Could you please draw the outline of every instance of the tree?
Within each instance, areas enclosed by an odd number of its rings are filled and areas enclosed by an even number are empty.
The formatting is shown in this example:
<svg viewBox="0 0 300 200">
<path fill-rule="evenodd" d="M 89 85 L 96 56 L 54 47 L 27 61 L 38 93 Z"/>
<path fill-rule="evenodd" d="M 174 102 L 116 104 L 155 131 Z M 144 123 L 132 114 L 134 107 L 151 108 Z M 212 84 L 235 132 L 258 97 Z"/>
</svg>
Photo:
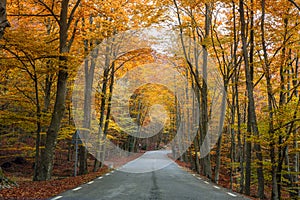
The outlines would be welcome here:
<svg viewBox="0 0 300 200">
<path fill-rule="evenodd" d="M 249 124 L 248 124 L 250 132 L 253 132 L 254 136 L 258 138 L 259 140 L 259 132 L 257 123 L 255 107 L 255 103 L 253 93 L 253 81 L 251 75 L 250 67 L 249 62 L 249 57 L 247 48 L 246 33 L 245 13 L 244 12 L 244 1 L 240 0 L 239 3 L 240 20 L 241 24 L 241 33 L 242 45 L 244 61 L 245 68 L 246 84 L 248 103 L 248 116 Z M 254 144 L 254 148 L 256 152 L 256 156 L 258 160 L 257 165 L 258 165 L 257 169 L 258 185 L 258 195 L 260 199 L 264 199 L 264 181 L 262 156 L 261 147 L 258 141 Z M 251 60 L 251 55 L 250 58 Z"/>
<path fill-rule="evenodd" d="M 187 4 L 179 5 L 176 0 L 173 0 L 176 11 L 180 31 L 181 43 L 186 61 L 191 74 L 195 83 L 195 87 L 197 99 L 201 108 L 201 111 L 199 123 L 199 137 L 198 144 L 194 145 L 197 147 L 204 145 L 202 149 L 204 151 L 199 153 L 204 156 L 200 160 L 201 168 L 204 175 L 212 179 L 212 173 L 210 159 L 210 154 L 205 152 L 209 149 L 210 144 L 204 141 L 204 139 L 208 133 L 208 103 L 207 78 L 208 56 L 208 51 L 207 46 L 210 35 L 212 12 L 212 2 L 207 2 L 204 4 L 205 10 L 204 19 L 205 23 L 203 29 L 205 31 L 199 31 L 202 27 L 200 27 L 198 23 L 195 19 L 194 12 L 194 8 L 201 5 L 196 6 Z M 202 45 L 202 60 L 200 61 L 199 55 L 199 51 L 195 46 L 190 53 L 183 39 L 184 31 L 184 23 L 180 14 L 180 10 L 179 6 L 186 6 L 186 12 L 189 13 L 189 17 L 191 18 L 192 30 L 190 37 L 194 40 L 193 43 L 200 42 Z M 199 63 L 202 61 L 202 68 L 200 69 Z M 195 56 L 194 60 L 191 59 L 191 55 Z M 201 150 L 199 147 L 199 151 Z M 202 74 L 199 73 L 202 72 Z"/>
<path fill-rule="evenodd" d="M 59 68 L 58 74 L 56 96 L 54 108 L 52 115 L 51 121 L 47 131 L 45 149 L 42 153 L 41 158 L 40 172 L 38 180 L 49 180 L 51 177 L 53 166 L 53 158 L 57 141 L 57 137 L 61 122 L 64 114 L 65 108 L 67 86 L 68 74 L 68 58 L 66 54 L 70 51 L 75 35 L 78 19 L 76 20 L 74 30 L 71 34 L 70 40 L 68 37 L 71 24 L 74 20 L 74 16 L 77 9 L 80 3 L 80 0 L 77 0 L 71 9 L 69 5 L 69 0 L 64 0 L 61 2 L 60 9 L 59 20 L 53 10 L 43 0 L 39 0 L 39 3 L 45 7 L 53 16 L 57 22 L 59 26 Z M 69 9 L 71 14 L 68 16 Z"/>
</svg>

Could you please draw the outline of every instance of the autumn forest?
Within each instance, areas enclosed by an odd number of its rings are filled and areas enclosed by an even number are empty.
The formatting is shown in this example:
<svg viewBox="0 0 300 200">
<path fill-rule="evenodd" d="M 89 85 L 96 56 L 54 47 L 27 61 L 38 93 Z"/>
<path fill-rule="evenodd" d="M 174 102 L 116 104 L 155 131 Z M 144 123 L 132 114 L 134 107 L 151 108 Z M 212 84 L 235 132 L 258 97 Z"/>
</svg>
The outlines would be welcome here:
<svg viewBox="0 0 300 200">
<path fill-rule="evenodd" d="M 124 159 L 125 163 L 147 151 L 170 149 L 169 157 L 192 172 L 200 175 L 209 181 L 255 199 L 300 199 L 300 9 L 300 0 L 202 0 L 26 0 L 0 0 L 0 198 L 7 197 L 26 180 L 28 184 L 45 183 L 57 180 L 65 180 L 69 177 L 85 177 L 109 170 Z"/>
</svg>

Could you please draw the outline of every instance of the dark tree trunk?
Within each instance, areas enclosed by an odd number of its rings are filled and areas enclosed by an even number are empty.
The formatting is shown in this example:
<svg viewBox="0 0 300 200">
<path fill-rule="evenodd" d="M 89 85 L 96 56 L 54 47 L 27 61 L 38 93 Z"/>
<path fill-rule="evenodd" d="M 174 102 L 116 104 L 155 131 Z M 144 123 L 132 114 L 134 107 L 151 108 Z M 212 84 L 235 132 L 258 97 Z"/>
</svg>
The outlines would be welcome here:
<svg viewBox="0 0 300 200">
<path fill-rule="evenodd" d="M 201 144 L 199 144 L 205 147 L 203 148 L 208 149 L 210 144 L 202 144 L 203 141 L 206 136 L 208 129 L 208 98 L 207 77 L 208 57 L 207 45 L 202 45 L 203 49 L 203 69 L 202 78 L 203 76 L 201 95 L 201 107 L 202 121 L 200 135 L 201 133 L 200 140 Z M 206 3 L 205 6 L 205 36 L 206 40 L 209 37 L 211 25 L 211 19 L 212 7 L 210 3 Z M 210 154 L 208 152 L 208 154 L 203 157 L 202 157 L 201 161 L 203 173 L 206 176 L 211 179 L 212 178 L 212 174 Z"/>
<path fill-rule="evenodd" d="M 107 140 L 106 139 L 109 125 L 109 121 L 111 110 L 111 105 L 113 90 L 114 82 L 115 64 L 116 63 L 112 63 L 111 72 L 110 81 L 109 90 L 108 105 L 107 109 L 106 118 L 104 126 L 103 135 L 103 141 Z M 103 153 L 103 157 L 101 159 L 101 163 L 105 162 L 104 161 L 104 157 L 106 149 L 104 148 L 106 147 L 105 142 L 102 146 L 101 150 Z"/>
<path fill-rule="evenodd" d="M 36 142 L 35 149 L 36 154 L 35 156 L 34 171 L 33 180 L 35 181 L 39 180 L 40 159 L 40 155 L 43 153 L 44 149 L 39 148 L 42 146 L 45 146 L 45 134 L 41 134 L 41 132 L 46 132 L 45 128 L 47 127 L 43 127 L 41 123 L 41 119 L 45 116 L 48 111 L 50 106 L 51 96 L 51 90 L 54 77 L 54 74 L 49 72 L 46 75 L 45 81 L 45 85 L 43 89 L 44 95 L 44 100 L 43 105 L 44 103 L 44 107 L 42 110 L 41 107 L 39 97 L 38 80 L 36 72 L 35 71 L 34 82 L 36 94 L 36 102 L 37 122 Z M 51 31 L 50 28 L 51 28 L 49 24 L 46 25 L 47 30 L 47 34 L 50 35 Z M 46 68 L 49 70 L 51 63 L 49 59 L 46 64 Z M 49 17 L 47 23 L 49 23 L 50 19 Z"/>
<path fill-rule="evenodd" d="M 0 38 L 1 40 L 4 34 L 5 28 L 10 27 L 10 24 L 7 19 L 6 8 L 6 0 L 0 0 Z"/>
<path fill-rule="evenodd" d="M 267 50 L 265 39 L 265 9 L 265 1 L 261 0 L 261 7 L 262 11 L 261 20 L 261 37 L 263 50 L 264 64 L 264 70 L 267 86 L 268 102 L 269 122 L 269 130 L 268 130 L 270 142 L 270 154 L 271 164 L 272 190 L 271 199 L 274 200 L 278 200 L 279 198 L 278 194 L 277 179 L 276 180 L 277 166 L 275 152 L 275 144 L 274 129 L 273 120 L 274 122 L 273 115 L 273 91 L 271 83 L 270 67 L 268 59 L 268 55 Z"/>
<path fill-rule="evenodd" d="M 255 137 L 259 138 L 259 133 L 257 123 L 255 108 L 255 104 L 253 90 L 254 86 L 253 85 L 253 81 L 251 75 L 251 69 L 249 63 L 249 59 L 247 47 L 246 33 L 246 26 L 244 8 L 244 0 L 240 0 L 239 3 L 239 7 L 241 27 L 241 31 L 242 45 L 243 53 L 245 68 L 246 84 L 248 103 L 248 112 L 249 120 L 251 128 L 251 131 Z M 261 148 L 260 144 L 258 142 L 254 143 L 254 149 L 256 153 L 256 156 L 258 160 L 257 163 L 258 191 L 258 195 L 260 199 L 264 199 L 264 181 L 263 170 L 262 155 Z M 254 63 L 253 62 L 252 63 L 250 59 L 250 64 Z M 253 55 L 249 57 L 253 57 Z"/>
<path fill-rule="evenodd" d="M 93 171 L 98 171 L 99 167 L 102 167 L 103 163 L 99 162 L 102 160 L 103 152 L 101 152 L 102 146 L 103 145 L 102 143 L 100 144 L 101 139 L 102 141 L 103 135 L 104 125 L 105 109 L 107 94 L 107 86 L 109 78 L 110 66 L 110 56 L 109 51 L 110 53 L 110 49 L 109 44 L 106 48 L 105 64 L 105 68 L 103 72 L 103 80 L 101 94 L 100 110 L 99 127 L 98 136 L 98 140 L 97 142 L 99 146 L 96 153 L 96 158 L 94 163 L 94 167 Z"/>
<path fill-rule="evenodd" d="M 35 91 L 36 109 L 36 113 L 37 121 L 36 123 L 37 127 L 36 134 L 36 138 L 35 153 L 36 153 L 35 157 L 34 170 L 34 174 L 33 179 L 34 181 L 38 179 L 39 168 L 40 162 L 40 149 L 41 131 L 41 127 L 42 129 L 41 122 L 41 109 L 39 97 L 38 80 L 37 75 L 35 70 L 34 72 L 34 81 Z"/>
</svg>

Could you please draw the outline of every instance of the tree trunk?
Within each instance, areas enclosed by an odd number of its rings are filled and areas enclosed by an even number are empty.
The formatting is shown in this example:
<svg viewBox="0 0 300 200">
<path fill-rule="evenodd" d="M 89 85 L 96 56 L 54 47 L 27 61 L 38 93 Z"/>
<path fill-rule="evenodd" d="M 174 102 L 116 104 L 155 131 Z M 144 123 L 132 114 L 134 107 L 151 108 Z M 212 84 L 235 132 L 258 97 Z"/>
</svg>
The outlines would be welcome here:
<svg viewBox="0 0 300 200">
<path fill-rule="evenodd" d="M 91 110 L 92 90 L 94 79 L 95 65 L 96 67 L 95 60 L 98 56 L 98 51 L 97 49 L 93 51 L 92 52 L 91 58 L 87 57 L 84 64 L 85 81 L 84 98 L 84 113 L 83 128 L 82 133 L 83 131 L 83 135 L 87 135 L 91 134 Z M 79 166 L 79 174 L 84 174 L 88 173 L 87 158 L 87 154 L 88 156 L 87 150 L 84 145 L 80 147 Z M 91 42 L 86 39 L 84 41 L 84 47 L 85 55 L 87 56 L 89 52 L 89 43 L 91 44 L 90 47 L 93 48 L 93 42 Z M 93 19 L 91 15 L 89 18 L 90 24 L 92 24 Z M 84 24 L 84 18 L 83 20 L 83 26 Z"/>
<path fill-rule="evenodd" d="M 238 80 L 238 70 L 235 66 L 234 81 L 235 83 L 233 84 L 234 86 L 233 90 L 236 97 L 235 96 L 235 101 L 234 103 L 236 108 L 237 118 L 237 130 L 238 148 L 238 158 L 240 165 L 239 164 L 240 170 L 240 188 L 239 192 L 242 193 L 243 193 L 244 189 L 244 183 L 245 179 L 244 174 L 244 147 L 242 143 L 241 132 L 241 116 L 239 103 L 239 99 Z M 236 66 L 236 61 L 234 61 L 235 63 L 234 65 Z M 251 151 L 250 152 L 251 154 Z M 250 159 L 251 161 L 251 158 Z"/>
<path fill-rule="evenodd" d="M 214 181 L 218 184 L 219 180 L 219 174 L 220 168 L 221 158 L 220 160 L 221 156 L 221 152 L 222 140 L 222 135 L 220 135 L 220 137 L 218 139 L 217 145 L 216 156 L 216 160 L 215 175 Z"/>
<path fill-rule="evenodd" d="M 249 104 L 248 113 L 251 126 L 251 130 L 253 133 L 255 137 L 259 138 L 259 133 L 257 123 L 255 108 L 254 96 L 253 91 L 253 83 L 250 70 L 248 57 L 247 42 L 245 32 L 246 28 L 244 8 L 244 0 L 240 0 L 239 3 L 239 7 L 241 27 L 241 31 L 242 45 L 245 68 L 245 69 L 247 96 Z M 257 166 L 258 187 L 258 195 L 260 199 L 264 199 L 264 181 L 263 170 L 262 155 L 261 148 L 260 144 L 258 142 L 254 143 L 254 149 L 256 153 L 256 156 L 258 160 L 257 162 L 258 168 Z M 252 62 L 250 61 L 250 63 L 254 63 Z"/>
<path fill-rule="evenodd" d="M 208 94 L 207 81 L 208 81 L 207 77 L 208 55 L 207 47 L 206 45 L 202 45 L 203 51 L 203 71 L 202 75 L 203 81 L 202 81 L 201 102 L 201 109 L 202 118 L 200 136 L 200 141 L 202 146 L 205 145 L 203 149 L 208 149 L 210 145 L 209 143 L 202 144 L 206 135 L 208 131 Z M 205 36 L 204 40 L 207 40 L 209 36 L 210 32 L 211 24 L 211 18 L 212 8 L 211 3 L 206 3 L 205 6 Z M 208 152 L 208 154 L 201 158 L 202 167 L 203 173 L 206 176 L 211 179 L 212 178 L 212 174 L 210 154 Z"/>
<path fill-rule="evenodd" d="M 295 194 L 295 198 L 299 198 L 300 197 L 299 182 L 299 161 L 300 157 L 299 155 L 299 151 L 294 153 L 294 173 L 295 171 L 294 180 Z M 294 87 L 299 83 L 298 78 L 298 74 L 299 74 L 298 70 L 299 64 L 299 59 L 298 55 L 296 55 L 296 59 L 295 66 L 294 74 L 295 74 L 293 78 L 293 85 Z M 297 132 L 295 129 L 294 133 L 294 137 L 293 146 L 294 149 L 298 149 L 299 148 L 298 141 Z M 297 89 L 295 92 L 295 95 L 298 99 L 299 97 L 299 95 Z"/>
<path fill-rule="evenodd" d="M 59 24 L 60 29 L 59 32 L 59 53 L 61 54 L 59 57 L 59 70 L 58 74 L 56 96 L 55 103 L 50 124 L 47 131 L 45 149 L 42 153 L 41 158 L 40 174 L 39 175 L 38 180 L 47 180 L 51 179 L 51 177 L 53 166 L 54 154 L 57 141 L 57 137 L 61 122 L 64 114 L 67 88 L 68 73 L 67 58 L 64 54 L 69 52 L 72 41 L 68 41 L 68 31 L 70 23 L 74 19 L 68 17 L 69 0 L 62 0 L 61 5 Z M 77 2 L 73 9 L 75 11 L 81 0 L 77 0 Z"/>
<path fill-rule="evenodd" d="M 104 123 L 105 109 L 107 93 L 107 86 L 109 77 L 110 65 L 110 58 L 109 52 L 110 50 L 109 43 L 106 48 L 105 64 L 105 68 L 103 74 L 103 81 L 101 93 L 100 114 L 99 123 L 98 142 L 99 146 L 96 153 L 96 158 L 94 163 L 94 167 L 93 171 L 98 171 L 99 167 L 103 167 L 102 166 L 103 163 L 99 162 L 101 161 L 103 156 L 104 156 L 102 151 L 101 153 L 102 146 L 104 141 L 102 140 L 103 136 Z"/>
<path fill-rule="evenodd" d="M 40 151 L 41 129 L 41 109 L 39 97 L 38 79 L 37 76 L 36 71 L 34 71 L 34 81 L 35 91 L 36 109 L 36 115 L 37 119 L 36 126 L 37 124 L 36 137 L 35 154 L 34 172 L 33 179 L 34 181 L 38 179 L 39 168 L 40 162 Z"/>
<path fill-rule="evenodd" d="M 199 151 L 199 144 L 198 146 L 199 140 L 199 132 L 198 130 L 197 134 L 194 139 L 193 144 L 194 142 L 195 155 L 195 159 L 194 161 L 197 173 L 199 174 L 201 173 L 201 169 L 199 159 L 198 153 Z"/>
<path fill-rule="evenodd" d="M 274 129 L 273 120 L 274 122 L 273 115 L 273 91 L 271 83 L 270 68 L 268 58 L 267 50 L 265 40 L 265 28 L 264 30 L 265 23 L 264 25 L 265 19 L 265 0 L 261 0 L 262 15 L 261 16 L 261 35 L 263 51 L 264 63 L 264 67 L 263 67 L 265 75 L 267 86 L 268 102 L 269 122 L 269 130 L 268 130 L 270 142 L 270 152 L 271 166 L 272 186 L 272 190 L 271 199 L 273 200 L 277 200 L 279 199 L 276 175 L 277 171 L 275 151 L 275 146 Z"/>
<path fill-rule="evenodd" d="M 36 102 L 37 122 L 36 142 L 35 157 L 34 170 L 33 181 L 37 181 L 39 176 L 40 162 L 40 156 L 44 150 L 45 149 L 40 149 L 40 147 L 45 145 L 45 136 L 43 133 L 41 136 L 41 132 L 44 132 L 45 127 L 42 127 L 41 122 L 41 118 L 45 116 L 45 115 L 48 111 L 50 106 L 51 97 L 51 91 L 53 80 L 54 74 L 52 73 L 48 73 L 46 74 L 44 91 L 45 98 L 44 96 L 44 107 L 42 111 L 39 98 L 38 81 L 38 80 L 36 72 L 35 73 L 34 80 L 36 96 Z M 47 29 L 47 33 L 49 36 L 51 32 L 49 23 L 50 19 L 49 17 L 47 20 L 48 25 L 47 23 L 46 27 Z M 46 64 L 46 68 L 49 69 L 50 67 L 51 62 L 49 59 Z"/>
<path fill-rule="evenodd" d="M 105 123 L 104 125 L 103 136 L 104 145 L 103 143 L 101 150 L 103 153 L 103 155 L 101 159 L 101 163 L 103 163 L 105 157 L 104 157 L 106 149 L 104 148 L 106 147 L 105 142 L 107 135 L 109 125 L 109 121 L 111 110 L 111 105 L 113 90 L 114 82 L 115 64 L 116 63 L 112 63 L 111 72 L 110 80 L 109 91 L 108 104 Z"/>
<path fill-rule="evenodd" d="M 251 172 L 252 154 L 252 144 L 250 140 L 251 136 L 250 134 L 251 132 L 251 127 L 249 115 L 249 105 L 248 103 L 247 110 L 247 124 L 246 147 L 245 146 L 246 150 L 245 154 L 246 158 L 245 175 L 245 193 L 246 195 L 250 195 L 251 179 Z"/>
<path fill-rule="evenodd" d="M 2 39 L 6 27 L 10 27 L 10 24 L 7 19 L 6 8 L 6 0 L 0 0 L 0 39 Z"/>
<path fill-rule="evenodd" d="M 64 102 L 65 104 L 68 73 L 65 71 L 61 70 L 58 75 L 58 81 L 57 86 L 56 99 L 54 109 L 52 116 L 51 122 L 47 132 L 45 150 L 41 156 L 41 165 L 40 176 L 37 180 L 50 180 L 53 166 L 54 151 L 55 151 L 57 135 L 60 127 L 60 123 L 64 113 L 65 107 Z"/>
</svg>

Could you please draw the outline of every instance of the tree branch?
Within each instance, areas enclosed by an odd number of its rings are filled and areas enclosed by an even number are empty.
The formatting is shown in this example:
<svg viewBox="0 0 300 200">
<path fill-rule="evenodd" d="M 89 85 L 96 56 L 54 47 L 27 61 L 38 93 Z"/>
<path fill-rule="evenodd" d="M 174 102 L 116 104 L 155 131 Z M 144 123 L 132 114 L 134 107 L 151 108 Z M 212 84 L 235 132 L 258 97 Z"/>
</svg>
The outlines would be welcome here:
<svg viewBox="0 0 300 200">
<path fill-rule="evenodd" d="M 9 14 L 6 16 L 21 17 L 50 17 L 54 15 L 52 14 Z M 55 16 L 58 17 L 58 15 Z"/>
<path fill-rule="evenodd" d="M 74 16 L 75 12 L 81 1 L 82 0 L 77 0 L 76 4 L 75 5 L 71 11 L 68 21 L 67 26 L 67 28 L 68 30 L 70 26 L 72 21 L 73 21 Z"/>
<path fill-rule="evenodd" d="M 290 2 L 300 11 L 300 6 L 293 0 L 287 0 Z"/>
<path fill-rule="evenodd" d="M 60 21 L 57 16 L 54 12 L 53 9 L 52 9 L 42 0 L 37 0 L 37 2 L 44 6 L 51 14 L 51 16 L 53 16 L 55 20 L 59 25 L 60 27 Z"/>
</svg>

